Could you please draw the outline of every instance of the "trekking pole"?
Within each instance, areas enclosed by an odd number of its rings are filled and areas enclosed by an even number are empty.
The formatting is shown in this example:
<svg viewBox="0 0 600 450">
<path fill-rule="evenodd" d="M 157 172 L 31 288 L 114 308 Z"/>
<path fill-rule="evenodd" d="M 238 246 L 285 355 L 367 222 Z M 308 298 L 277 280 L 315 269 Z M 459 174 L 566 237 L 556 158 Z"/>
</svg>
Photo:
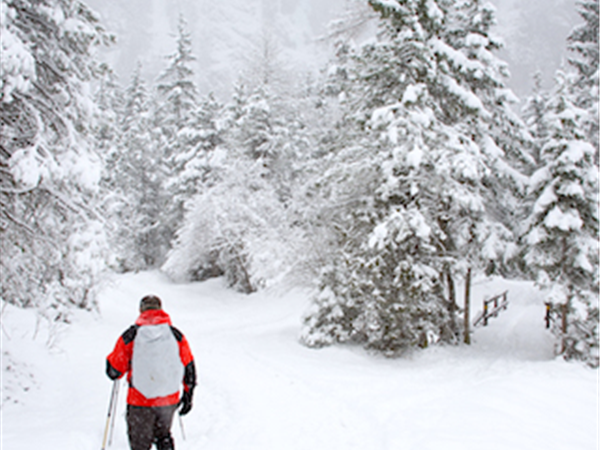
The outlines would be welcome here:
<svg viewBox="0 0 600 450">
<path fill-rule="evenodd" d="M 108 415 L 107 416 L 105 428 L 101 450 L 105 450 L 106 446 L 107 436 L 108 438 L 109 427 L 113 410 L 113 406 L 115 402 L 115 398 L 117 390 L 118 382 L 116 379 L 113 384 L 109 405 Z"/>
<path fill-rule="evenodd" d="M 181 415 L 177 415 L 179 416 L 179 422 L 181 430 L 182 438 L 183 441 L 186 441 L 186 437 L 185 435 L 183 423 L 182 417 Z"/>
<path fill-rule="evenodd" d="M 117 409 L 118 405 L 118 399 L 120 387 L 120 380 L 116 380 L 115 382 L 116 386 L 115 398 L 113 404 L 113 410 L 111 416 L 111 422 L 109 436 L 108 446 L 112 446 L 112 440 L 114 432 L 114 427 L 116 416 Z"/>
</svg>

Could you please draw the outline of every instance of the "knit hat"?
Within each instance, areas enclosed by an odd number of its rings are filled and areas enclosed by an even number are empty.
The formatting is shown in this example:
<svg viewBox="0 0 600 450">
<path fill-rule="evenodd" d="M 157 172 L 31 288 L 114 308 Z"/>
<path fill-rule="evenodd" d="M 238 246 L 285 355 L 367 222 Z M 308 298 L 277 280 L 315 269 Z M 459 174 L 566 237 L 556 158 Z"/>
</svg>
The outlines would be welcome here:
<svg viewBox="0 0 600 450">
<path fill-rule="evenodd" d="M 161 300 L 156 296 L 152 295 L 148 295 L 143 298 L 140 302 L 140 311 L 143 312 L 149 310 L 158 310 L 162 309 Z"/>
</svg>

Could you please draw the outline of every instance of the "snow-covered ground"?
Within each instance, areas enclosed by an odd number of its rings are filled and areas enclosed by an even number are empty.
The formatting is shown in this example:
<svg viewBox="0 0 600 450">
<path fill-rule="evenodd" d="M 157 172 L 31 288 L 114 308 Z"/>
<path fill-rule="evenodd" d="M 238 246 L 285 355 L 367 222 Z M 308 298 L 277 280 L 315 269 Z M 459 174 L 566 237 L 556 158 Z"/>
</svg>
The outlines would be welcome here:
<svg viewBox="0 0 600 450">
<path fill-rule="evenodd" d="M 223 288 L 222 279 L 188 285 L 173 285 L 156 272 L 119 276 L 101 293 L 100 314 L 76 313 L 70 326 L 49 331 L 46 322 L 38 323 L 32 313 L 5 306 L 2 317 L 2 450 L 100 450 L 112 383 L 104 375 L 105 359 L 120 334 L 136 319 L 139 299 L 147 293 L 159 294 L 175 325 L 187 335 L 196 359 L 199 381 L 192 412 L 183 418 L 184 441 L 179 420 L 174 423 L 173 432 L 178 450 L 347 450 L 351 449 L 370 450 L 495 450 L 593 450 L 598 448 L 598 371 L 552 358 L 552 340 L 543 326 L 544 305 L 530 284 L 482 279 L 474 287 L 472 316 L 481 310 L 481 300 L 509 288 L 510 307 L 485 328 L 475 328 L 471 347 L 433 348 L 398 360 L 372 356 L 357 348 L 337 347 L 314 350 L 298 344 L 300 318 L 308 306 L 306 293 L 299 290 L 275 291 L 244 296 Z M 124 414 L 125 385 L 120 396 L 112 449 L 127 450 Z M 50 351 L 45 343 L 51 337 Z"/>
</svg>

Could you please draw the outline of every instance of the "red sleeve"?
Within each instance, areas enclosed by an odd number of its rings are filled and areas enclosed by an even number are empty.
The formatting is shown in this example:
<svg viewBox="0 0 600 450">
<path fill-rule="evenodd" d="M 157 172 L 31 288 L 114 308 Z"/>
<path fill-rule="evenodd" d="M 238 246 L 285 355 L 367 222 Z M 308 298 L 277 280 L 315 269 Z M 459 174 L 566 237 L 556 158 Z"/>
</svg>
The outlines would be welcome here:
<svg viewBox="0 0 600 450">
<path fill-rule="evenodd" d="M 112 352 L 107 356 L 107 373 L 110 378 L 114 379 L 119 378 L 129 371 L 131 361 L 133 345 L 133 339 L 135 335 L 136 328 L 131 327 L 119 338 Z"/>
<path fill-rule="evenodd" d="M 180 357 L 185 369 L 184 372 L 184 378 L 183 383 L 185 391 L 192 391 L 196 384 L 196 372 L 194 360 L 189 344 L 185 336 L 181 335 L 181 339 L 178 341 L 179 345 Z"/>
<path fill-rule="evenodd" d="M 182 335 L 182 338 L 180 342 L 179 340 L 179 351 L 181 360 L 185 368 L 185 366 L 186 366 L 194 360 L 189 344 L 185 336 Z"/>
</svg>

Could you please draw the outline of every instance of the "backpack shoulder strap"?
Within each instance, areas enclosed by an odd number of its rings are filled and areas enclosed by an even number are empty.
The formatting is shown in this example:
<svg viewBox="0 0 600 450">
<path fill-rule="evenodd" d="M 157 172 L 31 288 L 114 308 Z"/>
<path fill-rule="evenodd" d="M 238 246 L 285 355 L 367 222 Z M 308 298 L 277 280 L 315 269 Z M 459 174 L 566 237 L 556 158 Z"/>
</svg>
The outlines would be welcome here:
<svg viewBox="0 0 600 450">
<path fill-rule="evenodd" d="M 172 332 L 175 338 L 178 342 L 181 342 L 183 338 L 183 334 L 176 328 L 174 326 L 170 326 Z"/>
<path fill-rule="evenodd" d="M 123 340 L 126 345 L 130 343 L 134 340 L 137 333 L 138 327 L 138 325 L 133 325 L 127 329 L 122 335 Z"/>
</svg>

